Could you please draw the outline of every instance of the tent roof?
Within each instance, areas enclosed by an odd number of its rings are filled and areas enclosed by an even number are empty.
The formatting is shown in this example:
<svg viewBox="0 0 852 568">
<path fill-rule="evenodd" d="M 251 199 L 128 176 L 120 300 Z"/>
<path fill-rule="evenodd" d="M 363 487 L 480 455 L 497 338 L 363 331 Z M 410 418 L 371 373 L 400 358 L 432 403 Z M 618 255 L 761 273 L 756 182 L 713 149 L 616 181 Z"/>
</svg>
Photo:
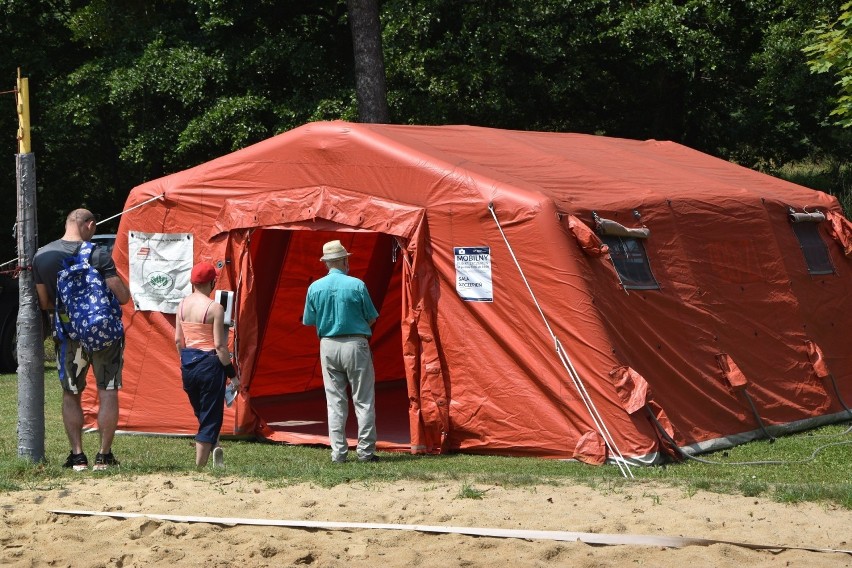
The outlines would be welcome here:
<svg viewBox="0 0 852 568">
<path fill-rule="evenodd" d="M 193 185 L 193 179 L 203 179 L 206 190 L 216 189 L 214 179 L 221 178 L 228 189 L 239 189 L 240 184 L 249 192 L 291 188 L 286 181 L 295 172 L 300 179 L 311 176 L 305 170 L 322 164 L 324 158 L 344 176 L 352 171 L 392 168 L 400 170 L 411 168 L 445 184 L 447 178 L 456 180 L 459 187 L 477 187 L 487 202 L 499 194 L 521 201 L 538 201 L 543 195 L 553 200 L 562 212 L 633 208 L 660 201 L 685 199 L 714 202 L 718 207 L 734 207 L 758 199 L 779 201 L 799 209 L 817 205 L 829 206 L 828 201 L 814 202 L 816 194 L 810 189 L 768 176 L 672 142 L 651 140 L 639 141 L 592 135 L 502 130 L 470 126 L 414 126 L 314 122 L 191 169 L 151 182 L 161 187 L 175 184 L 182 189 Z M 377 196 L 414 204 L 435 206 L 455 198 L 450 194 L 415 195 L 403 188 L 387 195 L 376 185 Z M 289 167 L 290 176 L 277 177 L 275 164 Z"/>
<path fill-rule="evenodd" d="M 727 199 L 739 201 L 745 196 L 791 200 L 794 206 L 811 206 L 814 196 L 812 190 L 762 174 L 670 141 L 640 141 L 583 134 L 502 130 L 470 126 L 408 126 L 367 124 L 349 126 L 393 141 L 395 146 L 406 148 L 410 157 L 421 154 L 432 164 L 441 166 L 445 175 L 466 171 L 501 184 L 543 193 L 569 207 L 599 207 L 608 200 L 613 203 L 685 198 L 714 200 Z"/>
</svg>

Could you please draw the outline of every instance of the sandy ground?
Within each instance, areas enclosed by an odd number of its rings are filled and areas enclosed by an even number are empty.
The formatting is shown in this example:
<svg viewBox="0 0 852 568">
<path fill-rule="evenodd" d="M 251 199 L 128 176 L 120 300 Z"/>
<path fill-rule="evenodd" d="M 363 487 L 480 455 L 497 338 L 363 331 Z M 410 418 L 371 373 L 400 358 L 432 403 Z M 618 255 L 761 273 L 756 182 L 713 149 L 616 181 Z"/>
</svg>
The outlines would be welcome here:
<svg viewBox="0 0 852 568">
<path fill-rule="evenodd" d="M 749 543 L 852 550 L 852 511 L 817 504 L 781 505 L 764 499 L 697 493 L 642 483 L 613 489 L 578 486 L 508 488 L 500 486 L 472 485 L 484 492 L 481 499 L 459 498 L 462 482 L 350 483 L 329 489 L 303 484 L 272 488 L 264 482 L 215 477 L 205 474 L 144 476 L 129 480 L 88 472 L 60 487 L 0 494 L 0 566 L 138 567 L 156 565 L 185 566 L 417 566 L 426 567 L 561 566 L 584 567 L 617 566 L 761 567 L 768 566 L 829 567 L 852 566 L 852 554 L 788 550 L 754 550 L 731 544 L 670 548 L 657 545 L 603 545 L 535 539 L 485 537 L 382 529 L 316 529 L 175 522 L 143 518 L 123 519 L 55 514 L 54 509 L 281 520 L 360 522 L 560 531 L 623 535 L 684 536 Z"/>
</svg>

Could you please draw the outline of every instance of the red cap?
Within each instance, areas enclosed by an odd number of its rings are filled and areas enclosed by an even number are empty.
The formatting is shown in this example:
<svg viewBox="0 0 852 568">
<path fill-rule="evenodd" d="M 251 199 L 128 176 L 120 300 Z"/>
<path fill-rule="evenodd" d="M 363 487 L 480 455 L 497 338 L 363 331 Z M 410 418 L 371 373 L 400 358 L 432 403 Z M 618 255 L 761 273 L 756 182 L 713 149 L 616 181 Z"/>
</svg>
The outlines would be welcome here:
<svg viewBox="0 0 852 568">
<path fill-rule="evenodd" d="M 208 262 L 202 262 L 194 266 L 192 270 L 190 279 L 191 283 L 196 285 L 208 283 L 214 281 L 217 276 L 217 272 L 214 266 Z"/>
</svg>

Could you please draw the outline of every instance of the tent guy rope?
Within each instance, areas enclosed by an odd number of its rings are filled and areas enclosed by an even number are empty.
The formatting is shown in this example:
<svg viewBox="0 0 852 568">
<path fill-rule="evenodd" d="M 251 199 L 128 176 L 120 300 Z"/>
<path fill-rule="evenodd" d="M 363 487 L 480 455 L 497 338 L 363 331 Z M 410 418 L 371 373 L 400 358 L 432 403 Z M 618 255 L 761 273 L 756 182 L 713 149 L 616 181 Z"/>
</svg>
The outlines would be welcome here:
<svg viewBox="0 0 852 568">
<path fill-rule="evenodd" d="M 96 222 L 96 226 L 114 219 L 143 206 L 156 200 L 165 198 L 165 192 L 157 195 L 134 206 L 126 209 L 112 216 L 102 220 Z M 0 268 L 12 263 L 18 261 L 18 258 L 15 258 L 0 264 Z"/>
<path fill-rule="evenodd" d="M 96 226 L 121 216 L 127 213 L 143 206 L 147 204 L 159 199 L 164 199 L 166 195 L 164 191 L 163 193 L 157 195 L 136 205 L 126 209 L 112 216 L 102 220 L 96 222 Z"/>
</svg>

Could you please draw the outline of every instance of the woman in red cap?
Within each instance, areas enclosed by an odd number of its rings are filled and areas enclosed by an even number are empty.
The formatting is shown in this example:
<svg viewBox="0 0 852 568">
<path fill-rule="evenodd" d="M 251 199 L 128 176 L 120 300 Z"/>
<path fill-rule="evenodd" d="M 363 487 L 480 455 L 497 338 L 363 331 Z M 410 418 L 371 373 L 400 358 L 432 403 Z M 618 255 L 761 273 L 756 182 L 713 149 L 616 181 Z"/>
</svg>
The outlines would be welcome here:
<svg viewBox="0 0 852 568">
<path fill-rule="evenodd" d="M 216 269 L 208 262 L 202 262 L 193 267 L 191 274 L 192 293 L 181 301 L 178 307 L 176 322 L 175 341 L 181 361 L 183 387 L 188 396 L 199 424 L 199 429 L 195 439 L 197 468 L 206 466 L 212 450 L 215 468 L 224 466 L 222 448 L 217 445 L 223 421 L 226 376 L 238 388 L 235 369 L 231 362 L 227 344 L 227 334 L 224 324 L 224 308 L 210 298 L 217 275 Z"/>
</svg>

